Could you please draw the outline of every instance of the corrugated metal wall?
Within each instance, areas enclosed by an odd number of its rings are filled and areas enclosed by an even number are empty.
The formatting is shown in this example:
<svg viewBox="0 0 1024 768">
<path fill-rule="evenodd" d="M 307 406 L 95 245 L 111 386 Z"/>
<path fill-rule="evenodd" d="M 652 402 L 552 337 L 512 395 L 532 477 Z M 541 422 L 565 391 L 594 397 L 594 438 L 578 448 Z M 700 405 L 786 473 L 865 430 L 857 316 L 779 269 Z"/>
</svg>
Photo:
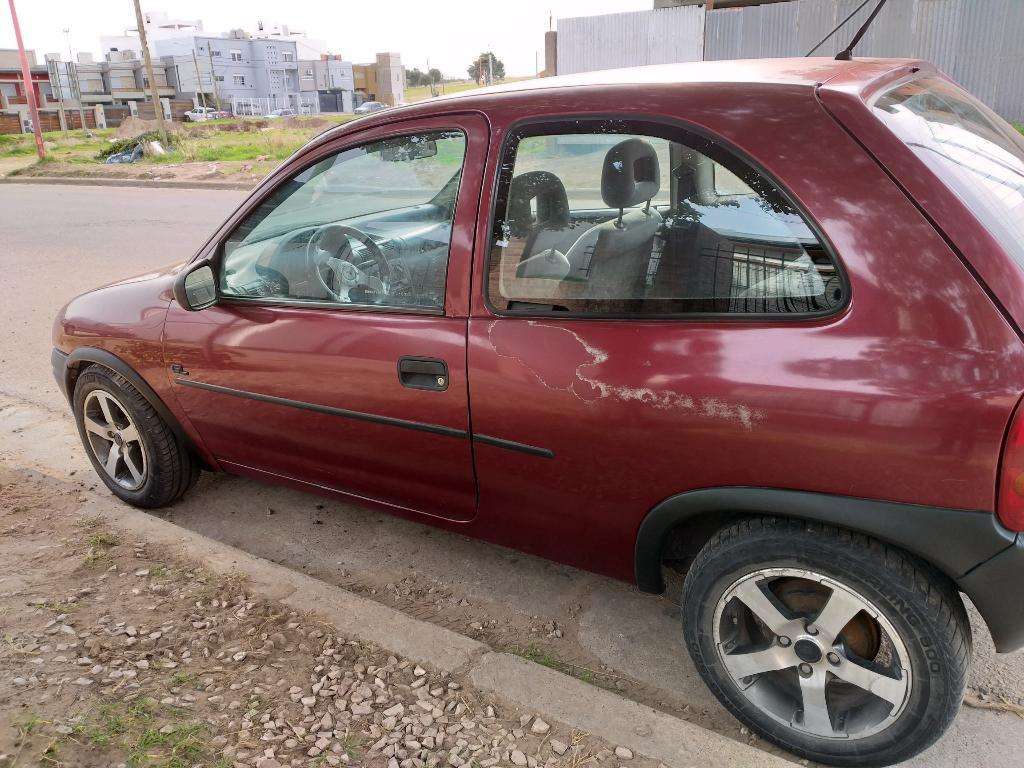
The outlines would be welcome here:
<svg viewBox="0 0 1024 768">
<path fill-rule="evenodd" d="M 558 26 L 558 74 L 624 66 L 682 61 L 802 56 L 860 4 L 861 0 L 796 0 L 792 2 L 706 12 L 698 6 L 560 20 Z M 1024 0 L 891 0 L 857 49 L 860 56 L 906 57 L 930 60 L 1008 119 L 1024 122 Z M 832 57 L 847 43 L 874 4 L 870 4 L 817 53 Z"/>
<path fill-rule="evenodd" d="M 660 64 L 701 60 L 703 52 L 704 9 L 698 5 L 655 10 L 563 19 L 558 20 L 557 58 L 559 75 L 649 64 Z"/>
<path fill-rule="evenodd" d="M 891 0 L 856 50 L 862 56 L 923 58 L 934 63 L 1000 113 L 1014 120 L 1024 120 L 1024 2 L 1020 0 Z M 795 2 L 715 11 L 707 15 L 705 54 L 706 60 L 802 55 L 859 5 L 860 0 L 799 0 Z M 817 52 L 822 55 L 834 55 L 845 45 L 873 5 L 869 6 Z"/>
</svg>

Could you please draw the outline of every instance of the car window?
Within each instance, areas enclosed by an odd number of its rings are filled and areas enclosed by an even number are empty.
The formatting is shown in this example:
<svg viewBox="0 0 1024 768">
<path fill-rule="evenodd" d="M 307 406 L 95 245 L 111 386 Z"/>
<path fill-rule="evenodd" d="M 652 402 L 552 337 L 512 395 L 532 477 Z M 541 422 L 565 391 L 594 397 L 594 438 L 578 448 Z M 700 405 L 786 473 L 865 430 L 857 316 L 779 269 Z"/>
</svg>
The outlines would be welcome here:
<svg viewBox="0 0 1024 768">
<path fill-rule="evenodd" d="M 1013 127 L 967 93 L 950 82 L 936 78 L 924 78 L 897 86 L 879 97 L 874 104 L 875 113 L 959 197 L 1019 264 L 1024 266 L 1024 140 Z"/>
<path fill-rule="evenodd" d="M 700 313 L 801 315 L 831 312 L 845 303 L 847 291 L 837 264 L 796 207 L 771 182 L 705 138 L 658 126 L 638 126 L 615 121 L 573 123 L 528 127 L 512 137 L 503 158 L 488 267 L 488 300 L 497 311 L 569 313 L 587 315 L 670 315 Z"/>
<path fill-rule="evenodd" d="M 373 142 L 329 156 L 283 182 L 229 236 L 223 246 L 219 283 L 221 296 L 247 299 L 428 308 L 442 308 L 450 238 L 465 148 L 465 135 L 458 130 L 417 134 Z"/>
</svg>

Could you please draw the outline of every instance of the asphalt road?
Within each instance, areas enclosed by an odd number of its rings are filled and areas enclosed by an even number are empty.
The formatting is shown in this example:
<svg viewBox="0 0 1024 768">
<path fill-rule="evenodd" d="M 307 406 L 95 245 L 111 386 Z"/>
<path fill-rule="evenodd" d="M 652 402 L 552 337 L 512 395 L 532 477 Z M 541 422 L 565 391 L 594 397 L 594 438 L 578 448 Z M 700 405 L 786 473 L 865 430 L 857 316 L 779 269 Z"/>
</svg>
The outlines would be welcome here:
<svg viewBox="0 0 1024 768">
<path fill-rule="evenodd" d="M 198 487 L 167 514 L 178 524 L 474 636 L 590 678 L 607 687 L 740 739 L 739 726 L 706 691 L 682 648 L 676 604 L 668 597 L 643 596 L 627 585 L 458 536 L 336 502 L 231 477 L 205 476 Z M 0 188 L 0 372 L 0 392 L 66 413 L 66 408 L 48 369 L 52 316 L 71 297 L 89 288 L 188 257 L 244 196 L 238 192 L 2 184 Z M 947 737 L 909 765 L 933 768 L 999 768 L 1019 765 L 1024 721 L 1015 715 L 965 708 Z M 985 628 L 975 620 L 975 659 L 971 684 L 995 697 L 1024 698 L 1024 654 L 995 656 Z"/>
</svg>

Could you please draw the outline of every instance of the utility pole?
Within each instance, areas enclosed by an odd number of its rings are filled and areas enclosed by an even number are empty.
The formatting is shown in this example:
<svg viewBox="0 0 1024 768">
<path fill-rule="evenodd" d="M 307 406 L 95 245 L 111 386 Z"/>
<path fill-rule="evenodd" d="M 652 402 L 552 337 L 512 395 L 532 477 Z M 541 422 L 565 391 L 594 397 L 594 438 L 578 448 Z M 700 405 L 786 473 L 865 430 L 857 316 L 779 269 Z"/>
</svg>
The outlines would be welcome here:
<svg viewBox="0 0 1024 768">
<path fill-rule="evenodd" d="M 23 80 L 25 88 L 26 98 L 30 113 L 38 156 L 42 160 L 46 156 L 44 143 L 42 138 L 38 105 L 31 77 L 31 70 L 24 46 L 15 6 L 14 0 L 9 0 L 9 5 L 18 48 Z"/>
<path fill-rule="evenodd" d="M 137 23 L 137 30 L 143 55 L 145 68 L 148 79 L 154 111 L 162 144 L 166 147 L 169 143 L 163 112 L 163 107 L 160 100 L 146 34 L 143 15 L 140 6 L 139 0 L 133 0 Z"/>
<path fill-rule="evenodd" d="M 218 110 L 222 109 L 217 87 L 213 59 L 212 48 L 208 39 L 207 44 L 207 50 L 210 67 L 210 70 L 212 93 L 215 105 Z"/>
<path fill-rule="evenodd" d="M 70 42 L 70 28 L 65 28 L 63 31 L 65 35 L 68 48 L 69 58 L 68 68 L 67 66 L 69 88 L 72 92 L 72 96 L 77 102 L 80 121 L 80 126 L 86 136 L 91 136 L 86 124 L 80 84 L 78 77 L 77 70 Z"/>
<path fill-rule="evenodd" d="M 197 85 L 197 94 L 200 102 L 205 111 L 207 104 L 202 88 L 201 75 L 194 47 L 193 46 L 192 55 L 196 73 Z"/>
<path fill-rule="evenodd" d="M 51 88 L 55 87 L 55 92 L 57 97 L 58 103 L 59 118 L 62 132 L 65 138 L 68 136 L 68 124 L 64 104 L 64 88 L 61 79 L 61 61 L 54 62 L 48 58 L 47 67 L 51 82 Z"/>
</svg>

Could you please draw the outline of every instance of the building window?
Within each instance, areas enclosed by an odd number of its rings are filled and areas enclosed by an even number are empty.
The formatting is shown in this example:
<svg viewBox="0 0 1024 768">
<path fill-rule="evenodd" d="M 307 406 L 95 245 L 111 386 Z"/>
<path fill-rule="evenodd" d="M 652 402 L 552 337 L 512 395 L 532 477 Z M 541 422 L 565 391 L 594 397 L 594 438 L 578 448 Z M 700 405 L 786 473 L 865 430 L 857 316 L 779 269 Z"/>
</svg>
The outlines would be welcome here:
<svg viewBox="0 0 1024 768">
<path fill-rule="evenodd" d="M 294 60 L 294 54 L 289 52 L 284 52 L 283 55 L 283 60 L 286 62 L 293 62 Z"/>
<path fill-rule="evenodd" d="M 305 71 L 305 76 L 308 77 L 313 77 L 314 73 L 313 69 L 309 68 L 308 67 Z"/>
<path fill-rule="evenodd" d="M 525 128 L 509 143 L 502 167 L 489 265 L 488 298 L 497 310 L 530 314 L 566 313 L 586 316 L 716 314 L 819 314 L 834 311 L 845 304 L 847 291 L 835 261 L 797 208 L 772 183 L 710 139 L 659 126 L 611 121 L 579 121 Z"/>
<path fill-rule="evenodd" d="M 237 62 L 241 62 L 243 59 L 241 50 L 230 50 L 230 57 L 231 61 Z"/>
<path fill-rule="evenodd" d="M 238 86 L 245 86 L 245 79 L 243 75 L 233 75 L 233 85 Z"/>
</svg>

